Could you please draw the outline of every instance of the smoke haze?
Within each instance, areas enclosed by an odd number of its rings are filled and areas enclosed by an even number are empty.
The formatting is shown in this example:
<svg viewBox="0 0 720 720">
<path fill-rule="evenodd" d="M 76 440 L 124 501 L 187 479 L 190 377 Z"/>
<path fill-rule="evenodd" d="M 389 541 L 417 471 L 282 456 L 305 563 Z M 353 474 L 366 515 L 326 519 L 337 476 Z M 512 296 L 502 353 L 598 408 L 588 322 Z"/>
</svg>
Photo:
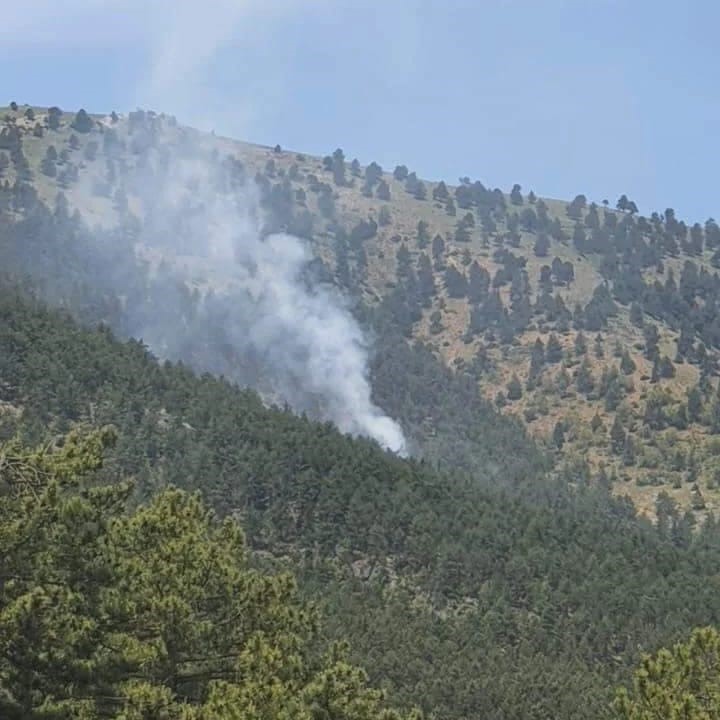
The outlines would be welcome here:
<svg viewBox="0 0 720 720">
<path fill-rule="evenodd" d="M 222 168 L 203 161 L 203 154 L 186 148 L 185 158 L 167 163 L 161 173 L 155 172 L 149 184 L 145 177 L 137 190 L 149 208 L 134 249 L 143 257 L 153 259 L 153 306 L 160 314 L 128 313 L 128 333 L 140 337 L 161 354 L 184 359 L 189 355 L 202 358 L 195 363 L 238 378 L 270 397 L 287 403 L 293 408 L 333 422 L 344 432 L 371 437 L 386 448 L 404 455 L 406 447 L 401 428 L 372 403 L 365 338 L 338 289 L 316 281 L 308 271 L 314 256 L 305 241 L 285 233 L 263 235 L 264 214 L 260 207 L 258 188 L 232 165 Z M 195 286 L 196 307 L 178 316 L 183 300 L 177 298 L 178 285 Z M 224 360 L 211 348 L 226 347 Z M 164 298 L 162 288 L 170 288 L 170 295 Z"/>
<path fill-rule="evenodd" d="M 78 256 L 81 266 L 91 269 L 83 281 L 99 295 L 108 290 L 122 300 L 112 325 L 122 334 L 140 338 L 160 357 L 187 362 L 197 369 L 221 374 L 259 391 L 267 399 L 336 424 L 344 432 L 371 437 L 390 450 L 404 454 L 406 445 L 401 428 L 371 401 L 367 343 L 341 292 L 309 272 L 314 258 L 306 242 L 288 234 L 270 234 L 254 177 L 213 140 L 154 115 L 137 111 L 117 123 L 109 121 L 101 139 L 102 168 L 82 173 L 76 185 L 66 190 L 71 209 L 78 206 L 88 222 L 97 224 Z M 268 43 L 276 19 L 330 7 L 326 0 L 275 0 L 267 4 L 252 0 L 217 0 L 211 7 L 188 0 L 171 3 L 164 0 L 69 0 L 57 27 L 54 4 L 41 0 L 27 8 L 15 7 L 6 19 L 5 28 L 25 31 L 25 43 L 89 43 L 117 47 L 137 44 L 145 48 L 146 65 L 134 91 L 137 103 L 176 114 L 208 130 L 219 124 L 241 134 L 255 108 L 211 90 L 213 66 L 224 51 L 236 44 Z M 100 204 L 97 197 L 112 198 L 118 212 Z M 99 32 L 73 32 L 88 22 Z"/>
<path fill-rule="evenodd" d="M 307 245 L 298 238 L 283 233 L 263 237 L 264 219 L 260 207 L 258 190 L 244 173 L 233 173 L 233 165 L 224 167 L 220 178 L 213 176 L 216 157 L 210 154 L 210 161 L 194 148 L 191 161 L 170 162 L 153 194 L 152 220 L 139 243 L 147 249 L 156 249 L 159 236 L 173 240 L 158 248 L 164 256 L 169 252 L 205 258 L 203 271 L 211 281 L 212 297 L 202 297 L 203 322 L 213 328 L 223 318 L 222 333 L 233 364 L 245 366 L 245 382 L 270 396 L 288 403 L 293 409 L 333 421 L 343 432 L 371 437 L 386 448 L 404 455 L 407 449 L 401 427 L 371 402 L 366 342 L 343 297 L 330 286 L 311 282 L 305 270 L 313 257 Z M 276 16 L 324 4 L 324 0 L 300 3 L 295 0 L 281 0 L 271 4 L 248 0 L 219 0 L 212 13 L 193 2 L 179 3 L 176 11 L 162 16 L 173 19 L 156 38 L 147 85 L 139 90 L 141 97 L 151 97 L 154 106 L 196 111 L 197 106 L 211 108 L 215 119 L 233 112 L 236 129 L 253 110 L 247 106 L 226 108 L 203 92 L 208 83 L 204 82 L 218 53 L 233 42 L 252 42 L 252 34 L 244 31 Z M 194 118 L 204 126 L 212 125 L 212 119 Z M 175 230 L 169 234 L 157 233 L 158 226 Z M 145 328 L 147 341 L 152 341 L 151 329 Z M 178 248 L 177 237 L 183 237 L 184 248 Z"/>
</svg>

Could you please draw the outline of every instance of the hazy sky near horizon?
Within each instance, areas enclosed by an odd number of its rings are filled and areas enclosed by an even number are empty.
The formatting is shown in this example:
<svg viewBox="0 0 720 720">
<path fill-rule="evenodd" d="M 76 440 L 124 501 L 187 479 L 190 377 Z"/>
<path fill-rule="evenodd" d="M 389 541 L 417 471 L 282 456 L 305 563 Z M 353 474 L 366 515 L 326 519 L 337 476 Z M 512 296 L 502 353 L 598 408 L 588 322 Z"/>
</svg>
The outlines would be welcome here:
<svg viewBox="0 0 720 720">
<path fill-rule="evenodd" d="M 646 213 L 671 207 L 689 222 L 720 216 L 720 195 L 717 176 L 720 165 L 720 42 L 720 6 L 710 0 L 689 0 L 684 3 L 643 0 L 394 0 L 385 3 L 344 0 L 72 0 L 35 0 L 5 6 L 0 31 L 0 65 L 3 69 L 3 103 L 17 102 L 101 111 L 147 108 L 177 114 L 178 120 L 241 139 L 324 155 L 341 146 L 348 158 L 358 157 L 363 164 L 375 160 L 388 169 L 404 163 L 424 178 L 453 182 L 464 175 L 507 190 L 516 182 L 545 196 L 567 198 L 581 192 L 598 202 L 626 193 Z"/>
</svg>

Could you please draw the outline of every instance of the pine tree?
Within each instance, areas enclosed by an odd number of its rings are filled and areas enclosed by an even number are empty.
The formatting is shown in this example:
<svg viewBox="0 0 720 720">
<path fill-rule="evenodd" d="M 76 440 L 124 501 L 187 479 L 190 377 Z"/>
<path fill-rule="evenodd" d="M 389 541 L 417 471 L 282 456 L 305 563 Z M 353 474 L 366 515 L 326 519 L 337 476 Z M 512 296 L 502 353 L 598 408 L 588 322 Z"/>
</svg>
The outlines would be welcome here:
<svg viewBox="0 0 720 720">
<path fill-rule="evenodd" d="M 630 375 L 636 371 L 636 365 L 632 358 L 627 350 L 624 350 L 621 357 L 620 368 L 623 374 Z"/>
<path fill-rule="evenodd" d="M 611 449 L 614 454 L 618 455 L 622 454 L 626 440 L 626 433 L 618 413 L 616 415 L 610 431 L 610 437 Z"/>
<path fill-rule="evenodd" d="M 673 363 L 671 359 L 666 356 L 662 356 L 659 361 L 659 373 L 661 378 L 665 379 L 669 379 L 675 376 L 675 368 Z"/>
<path fill-rule="evenodd" d="M 467 280 L 464 274 L 453 265 L 449 265 L 445 271 L 445 284 L 449 297 L 454 298 L 461 298 L 466 296 L 467 292 Z"/>
<path fill-rule="evenodd" d="M 512 189 L 510 195 L 510 199 L 512 204 L 517 205 L 522 205 L 524 201 L 523 202 L 523 197 L 521 191 L 521 187 L 519 184 L 515 184 Z"/>
<path fill-rule="evenodd" d="M 78 132 L 83 133 L 88 133 L 94 128 L 94 122 L 84 109 L 80 109 L 71 124 L 71 127 Z"/>
<path fill-rule="evenodd" d="M 660 361 L 659 356 L 656 356 L 653 363 L 650 382 L 655 385 L 661 379 Z"/>
<path fill-rule="evenodd" d="M 548 236 L 543 232 L 539 232 L 536 237 L 533 250 L 535 255 L 538 257 L 546 257 L 550 248 L 550 242 Z"/>
<path fill-rule="evenodd" d="M 555 364 L 562 361 L 563 353 L 562 345 L 555 334 L 551 333 L 548 338 L 546 350 L 546 359 L 548 363 Z"/>
<path fill-rule="evenodd" d="M 342 187 L 347 186 L 347 180 L 345 175 L 346 169 L 344 153 L 341 148 L 337 148 L 333 153 L 331 160 L 331 166 L 330 168 L 333 174 L 333 180 L 336 185 Z"/>
<path fill-rule="evenodd" d="M 436 292 L 435 282 L 430 259 L 426 253 L 421 253 L 418 259 L 417 271 L 418 291 L 425 307 L 430 307 L 433 298 Z"/>
<path fill-rule="evenodd" d="M 545 349 L 542 340 L 538 336 L 531 350 L 531 355 L 529 371 L 529 382 L 534 381 L 542 372 L 545 361 Z"/>
<path fill-rule="evenodd" d="M 442 324 L 442 316 L 439 310 L 435 310 L 430 316 L 430 321 L 429 330 L 431 334 L 436 335 L 442 332 L 444 328 Z"/>
<path fill-rule="evenodd" d="M 576 385 L 579 392 L 586 395 L 592 392 L 594 388 L 594 382 L 588 360 L 585 358 L 580 365 L 577 371 L 576 378 Z"/>
<path fill-rule="evenodd" d="M 697 422 L 699 421 L 703 406 L 702 395 L 697 385 L 689 389 L 687 395 L 687 407 L 688 417 L 691 422 Z"/>
<path fill-rule="evenodd" d="M 47 121 L 49 129 L 53 130 L 55 131 L 59 129 L 62 116 L 62 111 L 57 106 L 53 106 L 48 109 Z"/>
<path fill-rule="evenodd" d="M 416 242 L 418 249 L 423 249 L 427 246 L 430 241 L 430 235 L 428 231 L 429 227 L 426 221 L 421 220 L 417 222 L 416 238 Z"/>
<path fill-rule="evenodd" d="M 519 378 L 514 373 L 507 386 L 507 399 L 511 401 L 515 401 L 521 399 L 523 393 L 521 384 Z"/>
<path fill-rule="evenodd" d="M 635 464 L 635 452 L 633 440 L 629 433 L 625 437 L 622 452 L 622 459 L 623 465 L 627 467 Z"/>
<path fill-rule="evenodd" d="M 577 333 L 575 338 L 574 347 L 576 356 L 580 357 L 585 355 L 587 352 L 587 342 L 583 333 L 581 331 Z"/>
<path fill-rule="evenodd" d="M 391 201 L 391 196 L 390 189 L 388 183 L 383 179 L 381 179 L 377 187 L 376 194 L 379 199 L 385 201 Z"/>
<path fill-rule="evenodd" d="M 469 267 L 468 299 L 471 304 L 478 304 L 484 301 L 488 294 L 490 288 L 491 280 L 489 272 L 478 264 L 477 261 L 473 261 Z"/>
<path fill-rule="evenodd" d="M 615 715 L 620 720 L 703 720 L 717 717 L 720 710 L 720 675 L 718 671 L 718 658 L 720 654 L 720 634 L 712 627 L 695 629 L 687 642 L 677 644 L 670 649 L 662 649 L 653 656 L 644 656 L 636 673 L 631 692 L 624 688 L 617 691 L 614 706 Z"/>
<path fill-rule="evenodd" d="M 407 178 L 409 173 L 408 168 L 404 165 L 397 165 L 393 172 L 393 177 L 400 182 L 404 182 Z"/>
<path fill-rule="evenodd" d="M 645 357 L 649 360 L 656 360 L 659 353 L 659 334 L 657 328 L 654 324 L 650 324 L 644 326 L 645 352 L 644 351 Z"/>
<path fill-rule="evenodd" d="M 55 177 L 57 174 L 56 160 L 57 162 L 57 152 L 54 146 L 50 144 L 41 163 L 41 172 L 48 177 Z"/>
<path fill-rule="evenodd" d="M 84 437 L 71 433 L 56 453 L 45 449 L 27 453 L 15 443 L 1 448 L 4 493 L 0 499 L 0 550 L 4 583 L 0 597 L 0 672 L 3 678 L 0 705 L 3 718 L 211 718 L 218 720 L 242 717 L 292 718 L 339 717 L 349 720 L 401 719 L 383 707 L 383 694 L 368 687 L 366 674 L 348 663 L 346 647 L 338 644 L 324 658 L 313 651 L 319 636 L 317 611 L 302 600 L 294 579 L 286 573 L 264 574 L 250 566 L 243 530 L 232 520 L 217 521 L 196 495 L 172 488 L 163 490 L 147 503 L 131 509 L 131 482 L 100 484 L 84 477 L 101 467 L 104 450 L 115 441 L 115 432 L 105 429 Z"/>
<path fill-rule="evenodd" d="M 596 358 L 600 359 L 604 358 L 604 351 L 603 340 L 602 335 L 598 333 L 595 337 L 594 346 L 594 354 Z"/>
<path fill-rule="evenodd" d="M 433 189 L 433 199 L 441 202 L 446 201 L 449 197 L 449 193 L 446 185 L 444 181 L 440 181 Z"/>
</svg>

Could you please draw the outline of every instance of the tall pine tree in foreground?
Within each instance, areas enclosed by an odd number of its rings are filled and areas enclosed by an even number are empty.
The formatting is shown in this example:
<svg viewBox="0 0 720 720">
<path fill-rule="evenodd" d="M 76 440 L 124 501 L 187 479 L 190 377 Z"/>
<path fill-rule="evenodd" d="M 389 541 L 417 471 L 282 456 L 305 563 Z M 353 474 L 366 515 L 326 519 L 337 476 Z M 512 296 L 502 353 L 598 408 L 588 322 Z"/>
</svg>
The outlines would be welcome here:
<svg viewBox="0 0 720 720">
<path fill-rule="evenodd" d="M 318 618 L 314 609 L 301 601 L 290 574 L 265 575 L 247 565 L 244 535 L 234 520 L 218 522 L 197 496 L 169 487 L 132 513 L 128 504 L 133 484 L 124 481 L 105 486 L 92 481 L 92 472 L 101 466 L 104 449 L 114 441 L 114 431 L 105 429 L 83 437 L 72 433 L 57 450 L 26 451 L 13 441 L 0 449 L 0 717 L 11 720 L 116 718 L 120 720 L 266 718 L 311 720 L 319 717 L 360 720 L 400 718 L 396 713 L 384 709 L 382 692 L 369 688 L 363 671 L 347 663 L 345 646 L 332 646 L 324 655 L 317 651 Z"/>
</svg>

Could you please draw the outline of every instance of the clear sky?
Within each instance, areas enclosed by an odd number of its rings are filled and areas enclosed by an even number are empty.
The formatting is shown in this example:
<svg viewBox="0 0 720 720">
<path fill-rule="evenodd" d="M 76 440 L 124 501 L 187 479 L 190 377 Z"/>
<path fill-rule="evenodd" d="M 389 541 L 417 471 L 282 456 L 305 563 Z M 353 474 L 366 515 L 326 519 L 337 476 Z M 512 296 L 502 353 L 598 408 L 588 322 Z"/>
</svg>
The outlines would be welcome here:
<svg viewBox="0 0 720 720">
<path fill-rule="evenodd" d="M 3 4 L 0 40 L 1 103 L 18 102 L 105 111 L 143 107 L 176 114 L 179 120 L 242 139 L 323 155 L 341 146 L 348 158 L 378 162 L 389 169 L 402 162 L 423 177 L 454 182 L 464 175 L 507 190 L 515 182 L 544 196 L 569 198 L 580 192 L 599 202 L 626 193 L 645 213 L 670 207 L 690 222 L 720 216 L 718 173 L 720 166 L 720 4 L 711 0 L 474 0 L 202 0 L 31 0 Z"/>
</svg>

